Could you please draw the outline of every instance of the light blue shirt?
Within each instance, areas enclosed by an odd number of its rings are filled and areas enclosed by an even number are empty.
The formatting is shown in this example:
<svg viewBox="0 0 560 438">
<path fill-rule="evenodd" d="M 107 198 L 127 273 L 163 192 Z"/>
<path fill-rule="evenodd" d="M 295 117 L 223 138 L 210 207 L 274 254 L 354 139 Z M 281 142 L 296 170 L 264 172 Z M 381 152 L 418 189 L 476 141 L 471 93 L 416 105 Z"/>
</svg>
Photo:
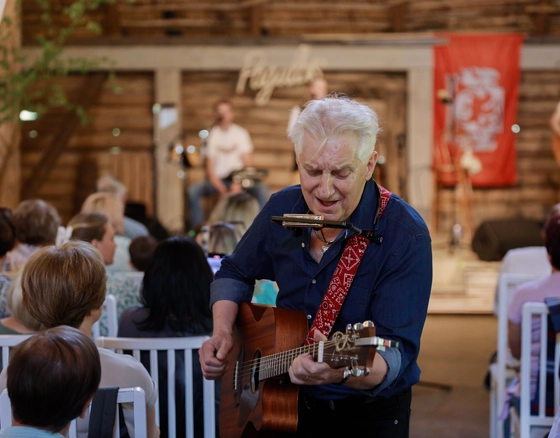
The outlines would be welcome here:
<svg viewBox="0 0 560 438">
<path fill-rule="evenodd" d="M 44 430 L 31 427 L 23 426 L 10 426 L 0 431 L 0 437 L 17 438 L 65 438 L 60 433 L 56 433 Z"/>
</svg>

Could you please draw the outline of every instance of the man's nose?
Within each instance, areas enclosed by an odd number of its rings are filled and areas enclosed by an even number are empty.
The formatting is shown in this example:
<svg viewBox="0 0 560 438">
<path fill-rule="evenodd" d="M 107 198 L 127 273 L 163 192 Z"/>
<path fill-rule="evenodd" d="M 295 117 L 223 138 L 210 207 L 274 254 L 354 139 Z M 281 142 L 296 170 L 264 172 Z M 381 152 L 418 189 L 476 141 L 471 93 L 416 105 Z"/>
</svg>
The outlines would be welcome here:
<svg viewBox="0 0 560 438">
<path fill-rule="evenodd" d="M 327 199 L 334 193 L 333 178 L 333 177 L 330 172 L 324 172 L 322 175 L 320 183 L 320 194 L 321 198 Z"/>
</svg>

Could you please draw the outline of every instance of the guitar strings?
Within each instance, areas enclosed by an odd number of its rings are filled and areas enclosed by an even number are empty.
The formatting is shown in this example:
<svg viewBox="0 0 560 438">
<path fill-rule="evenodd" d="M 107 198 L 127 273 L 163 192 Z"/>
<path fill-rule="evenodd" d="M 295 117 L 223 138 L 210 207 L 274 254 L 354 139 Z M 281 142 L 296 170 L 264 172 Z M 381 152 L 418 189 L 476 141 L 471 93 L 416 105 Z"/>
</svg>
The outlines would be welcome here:
<svg viewBox="0 0 560 438">
<path fill-rule="evenodd" d="M 243 362 L 239 369 L 238 378 L 246 377 L 252 374 L 254 366 L 258 366 L 258 373 L 261 377 L 263 373 L 266 374 L 272 370 L 270 369 L 275 369 L 274 365 L 282 365 L 286 368 L 284 371 L 275 373 L 265 378 L 267 378 L 286 373 L 293 360 L 300 354 L 308 352 L 313 355 L 317 353 L 319 348 L 319 344 L 314 344 L 307 346 L 303 346 L 292 350 L 288 350 L 284 352 L 263 356 L 259 358 L 250 360 Z M 324 347 L 327 348 L 337 345 L 337 341 L 328 340 L 324 342 Z M 290 363 L 286 363 L 285 359 L 291 359 Z"/>
</svg>

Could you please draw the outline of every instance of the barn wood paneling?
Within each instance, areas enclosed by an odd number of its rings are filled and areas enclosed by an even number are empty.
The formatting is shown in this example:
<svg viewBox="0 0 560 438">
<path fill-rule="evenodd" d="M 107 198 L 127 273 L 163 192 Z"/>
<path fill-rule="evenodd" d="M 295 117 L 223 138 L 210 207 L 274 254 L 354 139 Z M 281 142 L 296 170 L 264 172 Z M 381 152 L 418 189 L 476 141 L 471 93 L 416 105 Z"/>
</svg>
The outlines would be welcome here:
<svg viewBox="0 0 560 438">
<path fill-rule="evenodd" d="M 293 147 L 287 138 L 287 125 L 291 108 L 304 103 L 307 99 L 306 86 L 275 90 L 269 103 L 261 108 L 254 103 L 254 92 L 247 89 L 244 95 L 235 95 L 235 87 L 238 74 L 229 72 L 216 73 L 198 72 L 190 72 L 183 75 L 183 110 L 186 144 L 201 148 L 201 141 L 197 134 L 204 129 L 210 129 L 212 122 L 212 106 L 219 98 L 227 98 L 231 100 L 236 117 L 235 122 L 247 129 L 251 135 L 255 149 L 254 156 L 254 166 L 268 170 L 268 175 L 265 181 L 272 193 L 295 182 L 292 172 L 294 162 Z M 330 91 L 340 92 L 359 99 L 373 107 L 378 113 L 383 130 L 380 135 L 377 150 L 387 158 L 387 163 L 380 174 L 383 178 L 382 183 L 396 193 L 401 193 L 405 176 L 400 172 L 407 166 L 404 162 L 404 154 L 399 154 L 397 146 L 397 135 L 404 133 L 405 125 L 406 78 L 404 74 L 382 73 L 362 73 L 355 72 L 339 73 L 327 72 L 326 76 Z M 189 182 L 194 183 L 204 178 L 201 162 L 192 156 L 193 163 L 198 167 L 189 171 Z"/>
<path fill-rule="evenodd" d="M 527 0 L 421 0 L 408 1 L 380 0 L 357 0 L 353 1 L 317 0 L 285 1 L 281 0 L 237 1 L 206 0 L 202 1 L 158 0 L 137 0 L 133 2 L 119 0 L 114 4 L 104 6 L 88 15 L 102 26 L 103 31 L 100 36 L 122 41 L 129 39 L 153 38 L 226 37 L 298 37 L 302 35 L 325 34 L 333 35 L 346 33 L 359 34 L 374 33 L 443 31 L 507 31 L 539 36 L 560 34 L 560 5 L 553 1 Z M 23 40 L 31 44 L 38 35 L 46 34 L 48 27 L 42 20 L 43 11 L 35 0 L 23 0 Z M 53 24 L 59 26 L 67 24 L 69 20 L 61 13 L 70 0 L 49 2 Z M 76 41 L 94 41 L 100 37 L 82 25 L 77 28 L 72 38 Z"/>
<path fill-rule="evenodd" d="M 106 83 L 98 100 L 89 112 L 90 122 L 79 127 L 70 140 L 66 148 L 55 162 L 44 184 L 38 189 L 37 196 L 55 205 L 65 223 L 78 212 L 85 197 L 95 190 L 95 180 L 102 174 L 113 174 L 128 187 L 128 200 L 146 203 L 148 216 L 153 213 L 153 117 L 151 111 L 153 103 L 153 74 L 136 73 L 132 74 L 123 73 L 117 75 L 115 79 Z M 69 114 L 61 109 L 54 109 L 38 120 L 22 123 L 22 181 L 32 177 L 32 170 L 40 160 L 42 151 L 60 128 L 64 126 Z M 82 78 L 78 76 L 64 77 L 60 82 L 70 98 L 79 91 Z M 115 136 L 113 132 L 115 128 L 120 129 L 120 135 Z M 38 134 L 34 139 L 30 134 L 33 130 Z"/>
<path fill-rule="evenodd" d="M 516 138 L 518 181 L 515 186 L 498 188 L 477 188 L 473 190 L 472 205 L 474 226 L 476 227 L 486 220 L 493 219 L 505 219 L 520 216 L 542 221 L 550 207 L 560 201 L 560 167 L 554 160 L 551 147 L 552 140 L 549 125 L 550 117 L 560 98 L 560 72 L 542 71 L 523 71 L 521 77 L 521 81 L 517 123 L 520 127 L 520 131 Z M 450 229 L 454 218 L 453 209 L 454 198 L 452 189 L 443 189 L 442 194 L 443 205 L 440 214 L 440 219 L 443 229 Z M 459 222 L 465 219 L 459 214 Z"/>
</svg>

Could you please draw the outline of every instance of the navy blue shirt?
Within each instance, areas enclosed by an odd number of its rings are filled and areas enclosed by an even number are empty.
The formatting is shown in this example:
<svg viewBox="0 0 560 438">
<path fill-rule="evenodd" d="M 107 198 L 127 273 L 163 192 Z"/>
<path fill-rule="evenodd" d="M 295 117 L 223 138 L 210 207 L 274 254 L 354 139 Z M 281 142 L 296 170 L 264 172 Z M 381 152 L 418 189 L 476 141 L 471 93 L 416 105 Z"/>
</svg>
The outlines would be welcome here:
<svg viewBox="0 0 560 438">
<path fill-rule="evenodd" d="M 378 336 L 400 342 L 399 349 L 377 350 L 387 362 L 389 369 L 386 379 L 375 388 L 365 393 L 376 398 L 387 398 L 406 390 L 419 381 L 420 370 L 416 362 L 419 353 L 420 339 L 426 316 L 432 281 L 432 264 L 431 241 L 427 227 L 417 212 L 396 195 L 392 196 L 378 223 L 377 234 L 383 236 L 382 245 L 370 243 L 332 331 L 344 331 L 347 324 L 370 320 L 374 322 Z M 342 232 L 317 263 L 309 253 L 310 229 L 306 229 L 298 236 L 277 224 L 270 222 L 271 217 L 291 213 L 305 214 L 309 211 L 299 186 L 292 186 L 273 194 L 241 240 L 233 254 L 225 258 L 211 286 L 211 304 L 219 300 L 229 300 L 237 302 L 250 302 L 256 279 L 269 279 L 277 282 L 279 288 L 277 307 L 306 311 L 310 326 L 328 286 L 351 231 Z M 370 180 L 366 184 L 360 203 L 348 221 L 363 230 L 372 230 L 378 203 L 378 190 L 374 181 Z M 317 398 L 334 399 L 364 393 L 344 385 L 302 386 L 304 393 Z"/>
</svg>

